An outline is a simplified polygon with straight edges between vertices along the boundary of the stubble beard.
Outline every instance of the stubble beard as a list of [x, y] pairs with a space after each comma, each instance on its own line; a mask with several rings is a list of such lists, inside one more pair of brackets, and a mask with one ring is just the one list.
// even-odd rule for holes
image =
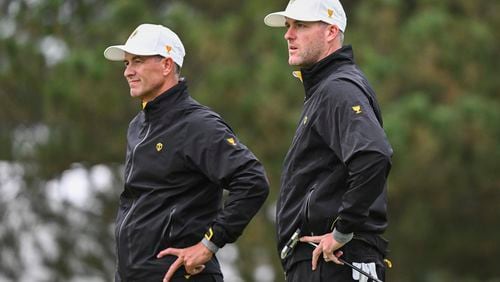
[[321, 54], [323, 49], [320, 47], [323, 47], [318, 45], [314, 45], [309, 48], [292, 56], [293, 55], [289, 55], [289, 62], [288, 60], [289, 65], [293, 66], [297, 66], [302, 68], [306, 68], [313, 65], [314, 64], [320, 60]]

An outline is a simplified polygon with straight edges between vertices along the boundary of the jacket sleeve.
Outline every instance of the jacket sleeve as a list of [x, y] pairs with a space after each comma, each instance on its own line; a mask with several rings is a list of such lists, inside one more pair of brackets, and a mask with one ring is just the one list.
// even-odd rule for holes
[[222, 247], [227, 243], [232, 243], [239, 237], [244, 229], [263, 204], [269, 193], [269, 184], [263, 166], [249, 149], [238, 140], [230, 128], [216, 115], [205, 117], [200, 121], [196, 122], [191, 131], [193, 134], [192, 138], [193, 145], [188, 157], [193, 164], [211, 181], [228, 191], [224, 203], [212, 225], [206, 232], [204, 241], [208, 240], [218, 248]]
[[382, 195], [385, 188], [386, 181], [391, 165], [392, 149], [368, 99], [359, 87], [349, 81], [333, 80], [327, 88], [328, 93], [324, 93], [324, 102], [322, 107], [319, 133], [347, 169], [347, 189], [343, 196], [341, 205], [335, 225], [337, 231], [346, 234], [358, 231], [369, 215], [369, 209], [378, 197]]

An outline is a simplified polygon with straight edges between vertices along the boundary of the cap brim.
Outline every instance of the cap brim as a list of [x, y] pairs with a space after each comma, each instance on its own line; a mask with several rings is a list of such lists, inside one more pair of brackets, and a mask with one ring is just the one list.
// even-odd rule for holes
[[282, 12], [277, 12], [269, 14], [264, 18], [264, 22], [267, 26], [274, 27], [284, 27], [286, 22], [285, 13], [285, 11], [280, 11]]
[[114, 45], [116, 46], [111, 46], [105, 49], [104, 53], [104, 57], [109, 60], [114, 61], [120, 61], [124, 60], [125, 56], [125, 54], [124, 45]]
[[282, 11], [280, 12], [271, 13], [264, 18], [264, 23], [269, 26], [272, 27], [284, 27], [286, 23], [286, 18], [295, 19], [293, 20], [302, 21], [313, 22], [317, 21], [321, 21], [321, 19], [309, 17], [299, 14], [297, 14], [293, 12]]
[[125, 58], [125, 53], [133, 54], [134, 55], [145, 56], [162, 55], [157, 52], [149, 52], [142, 50], [135, 50], [132, 48], [128, 48], [124, 45], [115, 45], [109, 47], [105, 49], [104, 53], [104, 57], [109, 60], [114, 61], [123, 61]]

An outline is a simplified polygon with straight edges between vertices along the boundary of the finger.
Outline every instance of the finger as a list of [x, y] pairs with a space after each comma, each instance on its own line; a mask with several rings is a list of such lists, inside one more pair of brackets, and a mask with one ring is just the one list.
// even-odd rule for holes
[[203, 271], [205, 269], [205, 265], [200, 265], [196, 267], [195, 270], [198, 274], [199, 273]]
[[173, 276], [176, 271], [182, 266], [184, 262], [183, 262], [182, 258], [177, 258], [175, 262], [170, 266], [165, 276], [164, 277], [163, 282], [168, 282]]
[[345, 264], [338, 259], [338, 258], [343, 255], [343, 252], [342, 251], [338, 251], [336, 252], [330, 257], [329, 257], [334, 263], [342, 265]]
[[199, 265], [189, 270], [187, 268], [186, 271], [188, 274], [195, 275], [200, 273], [205, 269], [205, 265]]
[[324, 253], [323, 256], [326, 262], [333, 262], [338, 264], [339, 260], [334, 255], [330, 253], [331, 254]]
[[321, 246], [319, 246], [313, 251], [312, 256], [312, 270], [314, 271], [316, 269], [317, 265], [318, 259], [322, 253]]
[[336, 264], [343, 265], [343, 263], [342, 262], [338, 260], [339, 259], [335, 257], [330, 260]]
[[298, 239], [302, 242], [308, 242], [319, 243], [321, 241], [322, 237], [323, 236], [304, 236]]
[[167, 255], [172, 255], [179, 256], [181, 249], [172, 248], [168, 248], [161, 251], [157, 254], [157, 258], [159, 258], [163, 257]]
[[205, 267], [205, 265], [199, 265], [189, 264], [185, 263], [184, 266], [188, 274], [193, 274], [193, 275], [201, 272]]
[[338, 259], [338, 258], [342, 256], [345, 253], [341, 251], [337, 251], [339, 252], [335, 252], [333, 258], [332, 257], [333, 262], [335, 262], [337, 264], [343, 264], [341, 265], [345, 264]]

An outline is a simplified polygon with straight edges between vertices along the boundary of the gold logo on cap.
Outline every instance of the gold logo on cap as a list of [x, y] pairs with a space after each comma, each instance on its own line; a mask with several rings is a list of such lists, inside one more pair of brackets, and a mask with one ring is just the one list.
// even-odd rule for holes
[[163, 144], [161, 143], [157, 143], [156, 145], [156, 149], [158, 152], [162, 150], [163, 146]]
[[362, 111], [360, 105], [355, 105], [357, 106], [353, 106], [352, 109], [356, 114], [358, 114], [362, 113]]
[[171, 50], [172, 50], [172, 46], [168, 45], [165, 46], [165, 47], [168, 54], [170, 54]]
[[333, 15], [334, 11], [332, 9], [328, 9], [327, 12], [328, 12], [328, 16], [331, 18]]

